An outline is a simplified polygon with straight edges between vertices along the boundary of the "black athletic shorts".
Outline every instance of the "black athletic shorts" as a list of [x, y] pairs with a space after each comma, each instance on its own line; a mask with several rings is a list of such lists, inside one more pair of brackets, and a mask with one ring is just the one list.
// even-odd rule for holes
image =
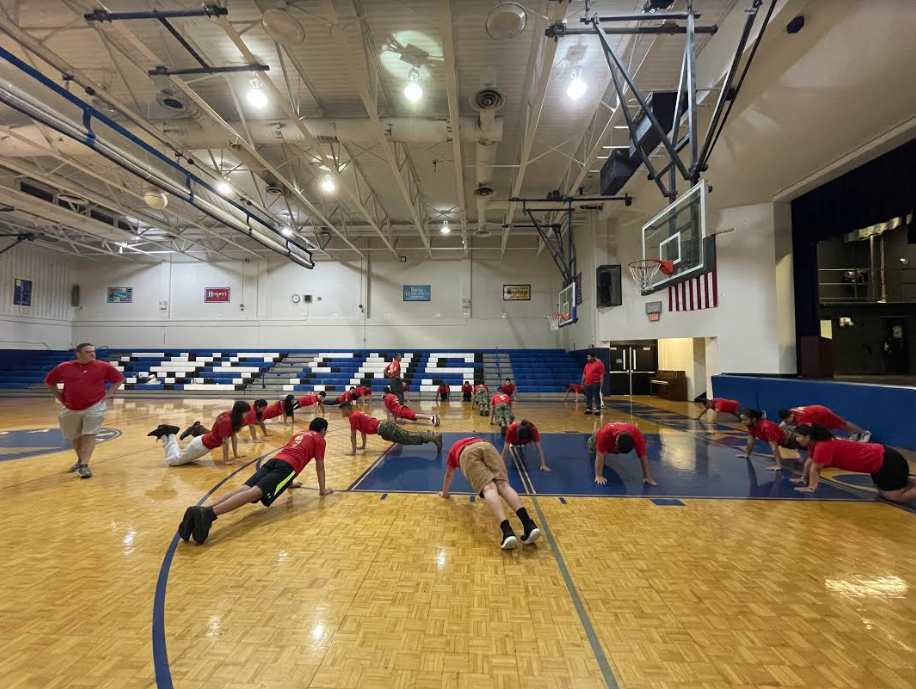
[[272, 458], [263, 464], [257, 472], [244, 483], [251, 488], [256, 486], [262, 490], [263, 496], [260, 501], [264, 506], [268, 506], [287, 489], [297, 475], [290, 464], [280, 459]]
[[464, 393], [463, 396], [463, 401], [468, 402], [472, 401], [472, 397], [471, 393]]
[[888, 446], [884, 446], [884, 463], [878, 471], [871, 474], [872, 479], [879, 490], [886, 492], [899, 490], [907, 486], [909, 474], [909, 465], [906, 459], [898, 452]]

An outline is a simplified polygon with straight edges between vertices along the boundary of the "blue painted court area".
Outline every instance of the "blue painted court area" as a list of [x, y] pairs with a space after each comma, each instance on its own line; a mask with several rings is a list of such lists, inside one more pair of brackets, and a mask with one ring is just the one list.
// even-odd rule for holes
[[[64, 438], [59, 428], [44, 428], [40, 429], [29, 429], [0, 431], [0, 462], [15, 460], [65, 451], [71, 448], [71, 442]], [[103, 443], [114, 439], [122, 435], [119, 430], [108, 428], [101, 428], [96, 437], [96, 443]]]
[[[658, 486], [653, 487], [643, 484], [639, 463], [635, 455], [607, 456], [603, 475], [608, 479], [607, 485], [596, 485], [593, 480], [594, 458], [588, 455], [586, 447], [588, 435], [579, 433], [541, 434], [541, 439], [551, 473], [540, 472], [536, 449], [532, 446], [524, 447], [518, 461], [507, 455], [507, 472], [511, 483], [518, 492], [528, 494], [532, 492], [542, 495], [616, 497], [682, 498], [686, 497], [815, 500], [871, 500], [860, 492], [823, 482], [815, 495], [794, 491], [796, 485], [789, 480], [798, 474], [792, 471], [774, 472], [767, 469], [772, 463], [764, 458], [740, 459], [734, 448], [690, 434], [646, 434], [647, 452], [651, 470]], [[467, 434], [445, 433], [443, 454], [437, 457], [433, 446], [396, 446], [379, 460], [350, 490], [388, 493], [399, 492], [433, 492], [440, 491], [449, 447]], [[459, 471], [452, 485], [452, 492], [469, 493], [471, 489]], [[479, 435], [502, 450], [502, 438], [497, 434]]]

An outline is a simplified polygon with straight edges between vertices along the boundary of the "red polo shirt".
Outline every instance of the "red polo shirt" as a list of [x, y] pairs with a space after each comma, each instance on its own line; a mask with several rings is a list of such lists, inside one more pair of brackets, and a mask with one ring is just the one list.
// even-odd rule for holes
[[44, 379], [46, 383], [56, 385], [62, 382], [64, 386], [62, 393], [63, 403], [66, 408], [72, 410], [84, 410], [99, 402], [104, 396], [106, 392], [105, 381], [115, 384], [125, 379], [119, 370], [107, 362], [94, 360], [82, 365], [75, 360], [61, 363], [51, 370]]
[[605, 370], [603, 362], [596, 358], [594, 361], [586, 364], [583, 370], [584, 384], [587, 385], [601, 383]]

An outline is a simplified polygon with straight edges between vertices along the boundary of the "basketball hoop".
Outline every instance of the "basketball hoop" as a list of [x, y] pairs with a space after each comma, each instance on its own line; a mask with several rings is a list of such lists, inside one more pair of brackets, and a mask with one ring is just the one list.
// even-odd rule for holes
[[559, 324], [561, 320], [568, 320], [569, 316], [568, 314], [558, 313], [549, 313], [547, 317], [549, 321], [551, 330], [555, 331], [559, 330]]
[[631, 274], [639, 289], [641, 294], [647, 293], [650, 289], [657, 274], [660, 270], [666, 275], [672, 275], [674, 268], [673, 261], [664, 261], [656, 259], [645, 259], [629, 263], [629, 267]]

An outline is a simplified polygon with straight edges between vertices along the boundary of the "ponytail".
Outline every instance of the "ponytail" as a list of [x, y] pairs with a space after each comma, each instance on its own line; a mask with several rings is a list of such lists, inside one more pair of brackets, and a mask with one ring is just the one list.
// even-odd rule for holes
[[289, 393], [284, 400], [284, 415], [287, 417], [294, 417], [295, 401], [295, 395]]
[[236, 432], [242, 428], [244, 415], [252, 409], [249, 403], [244, 401], [236, 401], [234, 404], [230, 413], [232, 430]]

